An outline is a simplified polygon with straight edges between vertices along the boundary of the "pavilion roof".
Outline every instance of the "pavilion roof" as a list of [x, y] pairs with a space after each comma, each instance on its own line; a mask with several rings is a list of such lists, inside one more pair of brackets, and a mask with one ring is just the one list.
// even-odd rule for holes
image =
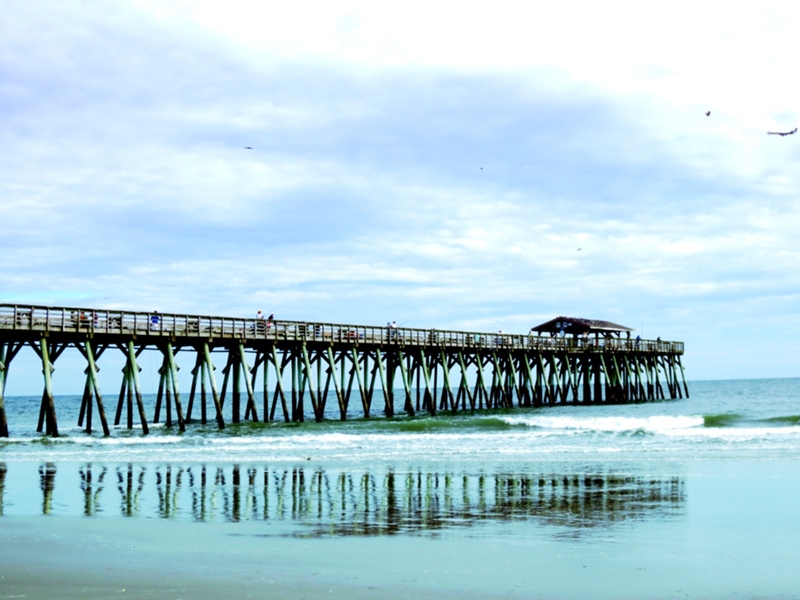
[[558, 332], [563, 331], [568, 334], [577, 334], [597, 332], [626, 332], [634, 331], [633, 329], [617, 324], [608, 321], [600, 320], [560, 316], [532, 328], [532, 331], [543, 332]]

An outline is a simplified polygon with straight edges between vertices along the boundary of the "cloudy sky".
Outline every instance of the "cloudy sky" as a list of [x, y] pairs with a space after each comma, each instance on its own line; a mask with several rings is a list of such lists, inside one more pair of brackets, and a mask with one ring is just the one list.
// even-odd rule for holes
[[260, 309], [286, 319], [381, 324], [391, 319], [410, 326], [524, 333], [533, 325], [560, 315], [608, 319], [634, 328], [645, 337], [684, 340], [689, 379], [800, 376], [800, 136], [767, 136], [800, 125], [796, 26], [800, 11], [787, 2], [763, 2], [745, 9], [726, 3], [629, 3], [265, 2], [4, 0], [0, 18], [0, 302], [25, 303], [250, 316]]

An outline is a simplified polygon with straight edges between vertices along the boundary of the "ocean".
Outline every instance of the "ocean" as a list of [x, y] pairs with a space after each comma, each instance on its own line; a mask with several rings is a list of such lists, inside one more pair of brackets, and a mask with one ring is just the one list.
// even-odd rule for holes
[[[11, 437], [0, 444], [0, 587], [33, 598], [53, 593], [53, 582], [81, 597], [106, 597], [124, 587], [127, 596], [156, 597], [241, 597], [421, 597], [627, 598], [800, 598], [800, 501], [800, 379], [689, 381], [689, 399], [625, 405], [561, 406], [425, 416], [296, 423], [241, 423], [218, 430], [215, 423], [190, 423], [185, 434], [158, 424], [144, 437], [139, 429], [114, 428], [110, 437], [83, 434], [76, 426], [80, 396], [56, 398], [61, 437], [52, 440], [35, 433], [40, 397], [5, 398]], [[148, 416], [152, 416], [153, 396], [147, 396]], [[113, 407], [106, 399], [106, 414], [113, 418]]]

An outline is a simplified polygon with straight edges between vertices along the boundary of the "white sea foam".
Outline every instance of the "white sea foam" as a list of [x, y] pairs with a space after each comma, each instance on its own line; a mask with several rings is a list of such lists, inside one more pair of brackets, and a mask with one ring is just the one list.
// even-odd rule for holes
[[667, 433], [677, 431], [682, 431], [703, 426], [704, 420], [702, 416], [667, 416], [661, 415], [645, 417], [621, 417], [617, 416], [595, 417], [549, 416], [505, 416], [501, 418], [510, 425], [526, 425], [533, 428], [567, 431], [572, 430], [606, 432], [629, 432], [642, 431], [656, 433]]

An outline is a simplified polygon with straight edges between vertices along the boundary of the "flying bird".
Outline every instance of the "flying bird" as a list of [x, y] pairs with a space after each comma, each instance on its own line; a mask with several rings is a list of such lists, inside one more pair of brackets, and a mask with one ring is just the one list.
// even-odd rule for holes
[[253, 148], [249, 146], [245, 146], [244, 149], [251, 150], [253, 150]]
[[710, 116], [711, 112], [712, 111], [708, 111], [705, 113], [705, 117], [706, 115], [707, 117]]
[[793, 130], [785, 132], [773, 132], [771, 131], [767, 132], [769, 136], [770, 135], [774, 135], [785, 136], [794, 134], [799, 130], [796, 126]]

